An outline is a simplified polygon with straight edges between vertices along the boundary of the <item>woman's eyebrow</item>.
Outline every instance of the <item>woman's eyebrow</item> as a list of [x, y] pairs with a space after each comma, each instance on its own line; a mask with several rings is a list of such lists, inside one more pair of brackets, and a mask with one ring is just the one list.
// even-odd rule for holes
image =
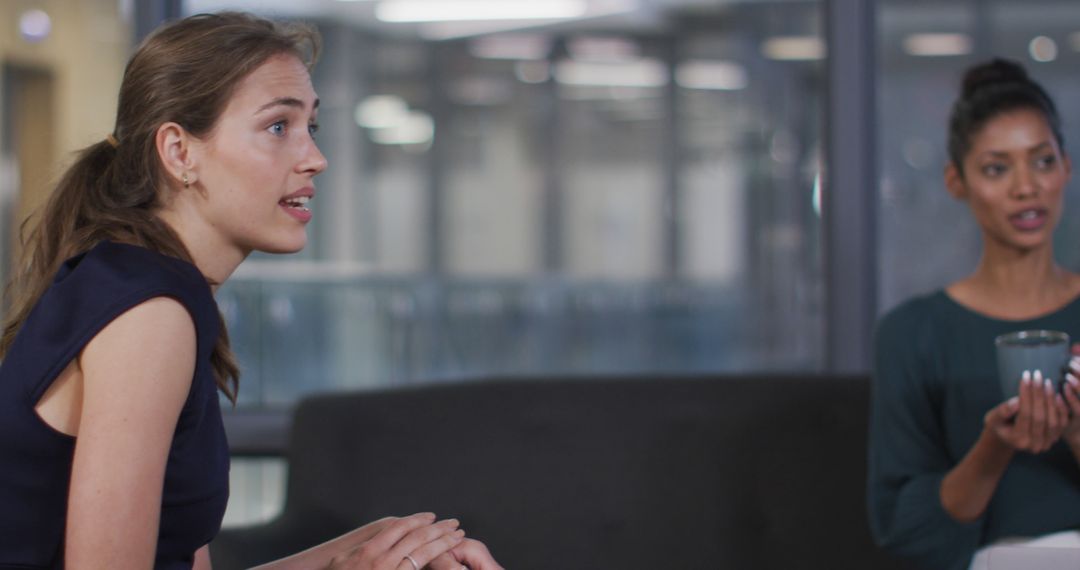
[[[293, 97], [279, 97], [265, 104], [258, 109], [255, 114], [258, 114], [270, 108], [277, 106], [285, 106], [298, 108], [302, 109], [306, 108], [306, 104], [300, 99]], [[312, 107], [313, 110], [319, 108], [320, 100], [316, 98]]]

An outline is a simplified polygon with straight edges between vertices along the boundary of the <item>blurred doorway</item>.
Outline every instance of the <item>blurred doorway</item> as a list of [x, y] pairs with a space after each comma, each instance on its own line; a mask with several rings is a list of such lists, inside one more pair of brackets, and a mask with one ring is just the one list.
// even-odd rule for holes
[[0, 141], [0, 278], [5, 284], [10, 277], [12, 264], [18, 241], [18, 233], [22, 222], [48, 195], [54, 175], [52, 171], [56, 156], [55, 134], [56, 120], [53, 103], [55, 95], [55, 79], [50, 71], [45, 68], [4, 63], [0, 83], [3, 87], [0, 112], [0, 125], [4, 126]]

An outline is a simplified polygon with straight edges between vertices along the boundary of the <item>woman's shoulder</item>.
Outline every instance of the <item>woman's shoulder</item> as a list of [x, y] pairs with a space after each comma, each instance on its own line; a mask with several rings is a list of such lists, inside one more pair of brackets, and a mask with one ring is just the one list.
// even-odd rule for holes
[[58, 305], [87, 305], [105, 308], [110, 307], [121, 309], [158, 296], [173, 297], [188, 308], [196, 322], [203, 321], [209, 326], [216, 322], [216, 306], [208, 282], [195, 266], [185, 261], [140, 246], [103, 240], [87, 251], [66, 261], [56, 275], [53, 285], [46, 294]]
[[888, 311], [878, 319], [874, 330], [875, 344], [879, 351], [884, 350], [897, 351], [903, 346], [903, 350], [918, 350], [922, 347], [933, 345], [943, 319], [947, 319], [953, 314], [951, 301], [942, 289], [909, 298]]
[[179, 278], [204, 284], [206, 281], [196, 267], [189, 262], [140, 246], [126, 243], [103, 240], [87, 251], [79, 262], [88, 262], [93, 266], [125, 274], [129, 279], [142, 280], [167, 279], [171, 281]]
[[950, 304], [950, 300], [944, 290], [937, 290], [932, 292], [917, 295], [907, 299], [886, 312], [878, 321], [878, 329], [885, 328], [908, 327], [925, 322], [934, 315], [941, 314], [942, 310]]
[[57, 274], [55, 282], [59, 284], [72, 279], [83, 289], [92, 289], [99, 287], [112, 294], [149, 289], [160, 289], [171, 294], [188, 293], [195, 297], [204, 292], [209, 294], [209, 284], [196, 267], [186, 261], [139, 246], [103, 240], [84, 253], [73, 257], [65, 262]]

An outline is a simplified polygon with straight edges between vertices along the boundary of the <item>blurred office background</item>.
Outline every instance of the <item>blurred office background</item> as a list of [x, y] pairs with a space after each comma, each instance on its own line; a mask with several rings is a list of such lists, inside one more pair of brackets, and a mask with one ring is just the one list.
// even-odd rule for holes
[[[3, 0], [0, 11], [0, 279], [9, 276], [18, 222], [39, 203], [73, 151], [109, 134], [123, 65], [137, 39], [166, 18], [232, 8], [317, 24], [325, 49], [313, 78], [321, 99], [319, 142], [331, 165], [319, 180], [308, 250], [289, 257], [253, 255], [218, 294], [243, 370], [239, 406], [227, 413], [237, 450], [228, 525], [266, 519], [279, 509], [286, 467], [273, 455], [292, 404], [308, 393], [502, 377], [776, 371], [866, 371], [872, 320], [908, 296], [934, 289], [974, 268], [980, 244], [975, 224], [942, 188], [946, 118], [963, 68], [994, 54], [1018, 60], [1058, 99], [1068, 145], [1080, 139], [1080, 4], [1068, 1], [788, 0], [496, 0], [467, 20], [467, 1], [441, 0], [410, 14], [409, 0], [309, 1], [148, 0]], [[1061, 262], [1080, 270], [1075, 200], [1070, 196], [1058, 237]]]

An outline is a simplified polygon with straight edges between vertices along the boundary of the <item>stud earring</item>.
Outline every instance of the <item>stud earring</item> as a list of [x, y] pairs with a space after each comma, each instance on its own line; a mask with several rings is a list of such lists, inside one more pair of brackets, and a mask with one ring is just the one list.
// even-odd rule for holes
[[189, 188], [189, 180], [188, 175], [185, 171], [182, 176], [182, 182], [184, 186], [184, 188]]

